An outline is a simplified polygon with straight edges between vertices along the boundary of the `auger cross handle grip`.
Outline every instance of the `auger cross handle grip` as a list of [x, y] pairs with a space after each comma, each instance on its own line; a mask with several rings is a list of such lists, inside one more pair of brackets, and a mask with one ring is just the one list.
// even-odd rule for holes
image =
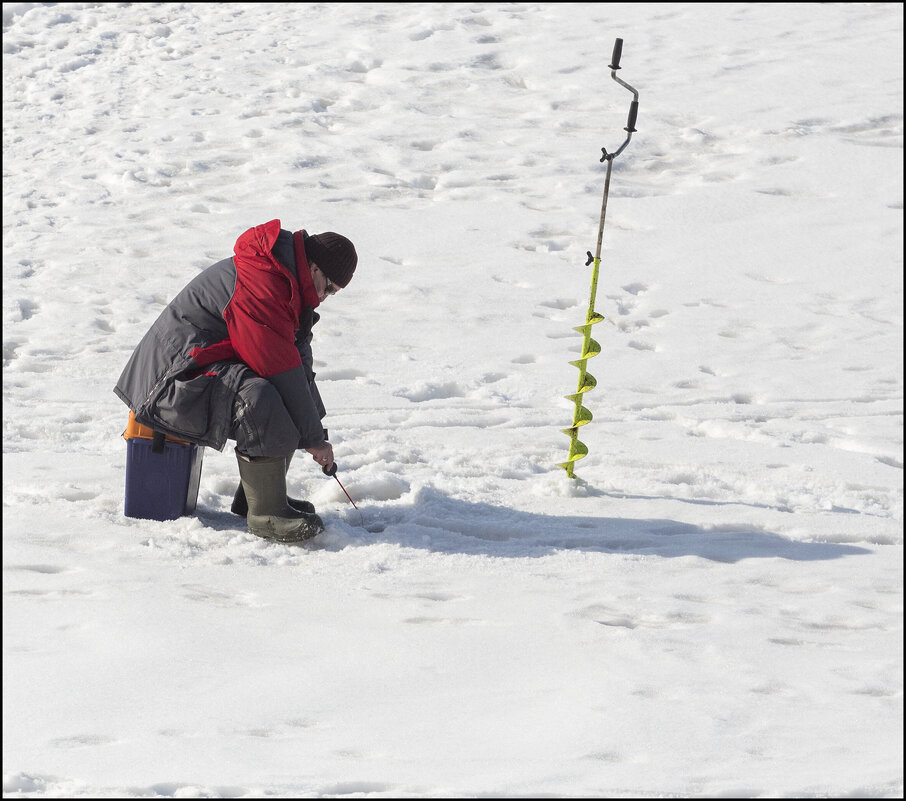
[[611, 62], [609, 66], [610, 70], [616, 70], [620, 69], [620, 61], [622, 54], [623, 40], [618, 37], [615, 41]]
[[610, 66], [612, 78], [618, 83], [633, 93], [634, 98], [631, 103], [626, 126], [624, 129], [628, 134], [627, 138], [615, 153], [608, 154], [606, 148], [602, 148], [602, 154], [601, 162], [617, 157], [626, 147], [629, 143], [632, 135], [637, 130], [635, 126], [638, 113], [638, 92], [631, 86], [617, 77], [616, 73], [620, 68], [620, 62], [622, 55], [623, 39], [617, 38], [615, 42]]

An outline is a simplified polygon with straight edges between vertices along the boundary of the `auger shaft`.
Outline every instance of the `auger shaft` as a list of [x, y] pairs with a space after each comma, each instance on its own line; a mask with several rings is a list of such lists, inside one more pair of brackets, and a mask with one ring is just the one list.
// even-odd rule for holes
[[595, 255], [589, 251], [586, 266], [593, 264], [589, 301], [585, 324], [573, 329], [583, 334], [582, 352], [579, 359], [570, 363], [579, 369], [577, 392], [565, 397], [574, 402], [572, 425], [561, 431], [571, 437], [567, 461], [558, 465], [566, 470], [568, 478], [575, 478], [574, 462], [588, 454], [587, 446], [578, 439], [578, 429], [592, 420], [592, 413], [583, 404], [584, 394], [596, 386], [596, 380], [587, 370], [587, 360], [599, 354], [602, 348], [590, 335], [592, 326], [605, 318], [594, 310], [595, 304], [603, 238], [613, 161], [627, 146], [634, 132], [638, 109], [638, 92], [616, 76], [622, 52], [623, 40], [618, 38], [615, 42], [610, 68], [612, 78], [633, 93], [627, 124], [624, 130], [628, 132], [626, 139], [615, 153], [610, 154], [603, 147], [601, 161], [606, 163], [606, 173]]
[[596, 265], [592, 277], [592, 283], [591, 302], [594, 302], [597, 285], [598, 272], [597, 266], [600, 262], [605, 221], [612, 169], [613, 159], [608, 157], [607, 163], [601, 212], [594, 261]]

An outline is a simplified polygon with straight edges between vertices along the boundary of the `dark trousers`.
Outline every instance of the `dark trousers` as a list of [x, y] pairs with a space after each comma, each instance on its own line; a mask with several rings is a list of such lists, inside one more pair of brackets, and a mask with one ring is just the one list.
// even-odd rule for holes
[[237, 450], [242, 454], [253, 457], [284, 457], [292, 455], [300, 445], [300, 434], [293, 422], [280, 394], [272, 384], [241, 363], [217, 363], [205, 369], [214, 369], [221, 380], [235, 392], [229, 429], [229, 439], [235, 440]]

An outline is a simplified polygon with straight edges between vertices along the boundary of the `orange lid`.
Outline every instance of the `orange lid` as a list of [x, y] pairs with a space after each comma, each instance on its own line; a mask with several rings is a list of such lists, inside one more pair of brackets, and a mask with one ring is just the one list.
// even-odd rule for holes
[[[130, 409], [127, 427], [123, 433], [123, 438], [128, 439], [134, 438], [153, 439], [154, 433], [153, 429], [137, 422], [134, 413]], [[183, 444], [192, 444], [187, 441], [183, 440], [167, 435], [165, 441], [173, 442]]]

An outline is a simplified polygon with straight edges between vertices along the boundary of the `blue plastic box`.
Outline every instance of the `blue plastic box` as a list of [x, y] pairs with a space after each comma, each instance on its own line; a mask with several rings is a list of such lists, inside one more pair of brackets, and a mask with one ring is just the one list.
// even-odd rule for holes
[[128, 517], [163, 521], [176, 519], [195, 510], [200, 482], [204, 448], [193, 444], [183, 444], [170, 441], [165, 442], [161, 453], [152, 452], [153, 440], [140, 437], [127, 438], [126, 482], [124, 514]]

